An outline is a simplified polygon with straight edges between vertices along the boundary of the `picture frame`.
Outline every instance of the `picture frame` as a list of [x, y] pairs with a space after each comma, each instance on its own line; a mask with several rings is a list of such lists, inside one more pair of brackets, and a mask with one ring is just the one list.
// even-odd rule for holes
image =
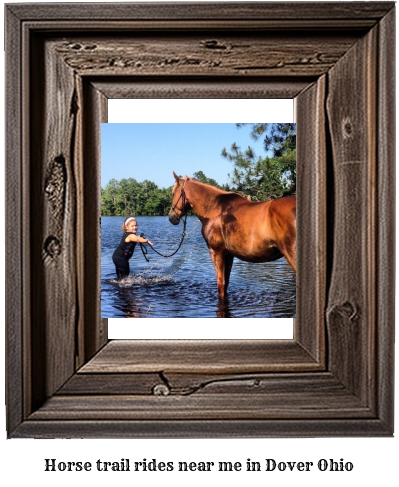
[[[6, 265], [7, 429], [9, 438], [33, 438], [393, 436], [394, 302], [394, 179], [395, 157], [394, 68], [395, 2], [265, 3], [187, 3], [184, 8], [177, 4], [10, 4], [6, 6]], [[263, 340], [107, 340], [107, 321], [100, 318], [99, 248], [100, 188], [100, 124], [107, 119], [107, 100], [111, 98], [294, 98], [297, 124], [298, 233], [297, 316], [294, 323], [294, 340]]]

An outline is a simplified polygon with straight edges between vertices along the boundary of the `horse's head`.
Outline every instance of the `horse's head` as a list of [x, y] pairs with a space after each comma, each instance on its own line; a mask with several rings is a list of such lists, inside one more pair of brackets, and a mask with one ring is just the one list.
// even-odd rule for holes
[[185, 192], [184, 187], [189, 177], [181, 178], [179, 177], [173, 172], [176, 182], [172, 190], [172, 196], [173, 196], [171, 209], [169, 213], [169, 220], [172, 224], [176, 225], [180, 223], [180, 218], [187, 212], [190, 206]]

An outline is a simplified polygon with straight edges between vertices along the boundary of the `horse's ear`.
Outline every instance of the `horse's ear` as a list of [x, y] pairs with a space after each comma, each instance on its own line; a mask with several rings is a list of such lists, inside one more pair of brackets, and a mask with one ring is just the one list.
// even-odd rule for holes
[[186, 175], [185, 177], [186, 181], [189, 180], [191, 180], [189, 179], [191, 178]]
[[173, 174], [175, 179], [177, 183], [180, 183], [180, 179], [173, 170]]

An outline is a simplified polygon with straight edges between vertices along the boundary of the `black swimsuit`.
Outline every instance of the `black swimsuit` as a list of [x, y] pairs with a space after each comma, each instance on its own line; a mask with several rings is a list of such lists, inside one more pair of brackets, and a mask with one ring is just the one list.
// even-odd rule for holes
[[129, 276], [130, 272], [129, 264], [129, 260], [132, 256], [137, 242], [126, 242], [125, 240], [132, 232], [124, 232], [123, 236], [117, 249], [115, 250], [112, 258], [116, 268], [117, 278], [120, 279]]

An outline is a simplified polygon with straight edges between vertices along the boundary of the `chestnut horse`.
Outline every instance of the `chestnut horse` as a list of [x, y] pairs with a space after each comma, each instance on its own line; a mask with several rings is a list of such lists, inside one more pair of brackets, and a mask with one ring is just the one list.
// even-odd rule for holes
[[234, 257], [247, 262], [259, 263], [273, 261], [284, 256], [290, 265], [296, 270], [296, 198], [292, 196], [279, 198], [264, 202], [251, 202], [238, 194], [221, 190], [188, 177], [180, 178], [173, 172], [176, 182], [173, 188], [173, 200], [171, 209], [169, 213], [169, 219], [172, 224], [177, 225], [182, 217], [191, 207], [202, 223], [202, 234], [207, 244], [216, 274], [219, 299], [224, 299], [228, 285]]

